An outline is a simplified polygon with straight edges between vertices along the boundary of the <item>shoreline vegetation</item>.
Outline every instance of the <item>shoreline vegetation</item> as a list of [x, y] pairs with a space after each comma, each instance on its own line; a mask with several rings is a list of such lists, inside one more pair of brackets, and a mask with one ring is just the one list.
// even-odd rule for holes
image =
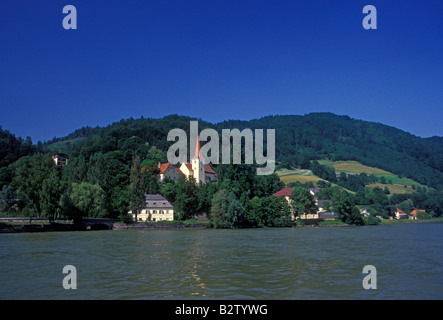
[[[74, 224], [70, 221], [54, 222], [51, 223], [46, 220], [36, 220], [29, 222], [13, 222], [16, 218], [7, 218], [0, 222], [0, 233], [16, 233], [39, 232], [52, 232], [75, 231], [107, 230], [102, 228], [96, 229], [92, 228], [88, 228], [78, 224]], [[122, 221], [117, 221], [113, 226], [112, 230], [163, 230], [167, 229], [171, 230], [200, 229], [221, 229], [215, 228], [213, 222], [209, 221], [203, 221], [193, 220], [181, 221], [175, 220], [173, 221], [143, 222], [144, 223], [126, 223]], [[350, 227], [355, 225], [348, 224], [338, 220], [327, 220], [308, 224], [294, 223], [290, 226], [278, 227], [267, 227], [237, 228], [240, 229], [256, 229], [265, 228], [269, 229], [276, 228], [305, 228], [328, 227]], [[443, 217], [438, 218], [424, 219], [419, 220], [399, 219], [390, 220], [386, 219], [382, 220], [378, 225], [387, 225], [409, 223], [422, 223], [443, 222]]]

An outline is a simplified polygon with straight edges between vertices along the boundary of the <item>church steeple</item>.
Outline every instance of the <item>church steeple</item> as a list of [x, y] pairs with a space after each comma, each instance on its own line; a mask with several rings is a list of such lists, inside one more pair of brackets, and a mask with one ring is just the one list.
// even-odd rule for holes
[[200, 159], [200, 143], [199, 136], [197, 136], [197, 140], [196, 145], [195, 154], [193, 159]]
[[199, 136], [197, 136], [197, 139], [195, 153], [194, 157], [192, 160], [192, 165], [193, 175], [197, 183], [205, 183], [205, 165], [203, 157], [201, 157], [200, 152], [200, 143]]

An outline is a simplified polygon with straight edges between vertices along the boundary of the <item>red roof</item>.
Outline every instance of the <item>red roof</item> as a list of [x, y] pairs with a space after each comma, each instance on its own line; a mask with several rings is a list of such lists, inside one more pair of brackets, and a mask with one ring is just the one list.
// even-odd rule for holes
[[278, 197], [284, 196], [288, 196], [289, 197], [293, 189], [294, 188], [287, 187], [283, 189], [272, 195]]
[[413, 210], [410, 214], [410, 215], [414, 215], [421, 212], [423, 213], [426, 211], [424, 210], [419, 209], [417, 210]]
[[212, 168], [208, 165], [205, 165], [205, 172], [207, 173], [216, 174]]
[[192, 167], [191, 163], [187, 162], [188, 163], [184, 163], [187, 168], [189, 171], [193, 171], [192, 168]]
[[404, 212], [398, 208], [397, 207], [396, 212], [401, 214], [405, 214], [405, 212]]
[[165, 164], [161, 164], [159, 170], [160, 168], [160, 173], [163, 174], [169, 167], [170, 165], [171, 167], [173, 166], [168, 163], [163, 163]]

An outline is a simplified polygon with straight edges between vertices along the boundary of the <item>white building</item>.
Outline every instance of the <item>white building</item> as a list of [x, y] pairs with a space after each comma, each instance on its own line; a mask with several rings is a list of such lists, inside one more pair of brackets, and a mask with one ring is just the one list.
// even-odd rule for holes
[[[158, 194], [153, 195], [148, 193], [145, 197], [145, 204], [140, 212], [137, 216], [137, 221], [170, 221], [174, 220], [174, 210], [173, 206], [169, 202], [169, 201], [162, 196]], [[133, 218], [135, 221], [135, 214], [129, 211]]]

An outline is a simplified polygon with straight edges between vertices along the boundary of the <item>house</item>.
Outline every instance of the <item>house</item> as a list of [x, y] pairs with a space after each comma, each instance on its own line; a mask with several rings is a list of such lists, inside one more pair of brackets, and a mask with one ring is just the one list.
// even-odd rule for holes
[[319, 219], [322, 220], [334, 220], [338, 218], [338, 214], [334, 212], [324, 212], [319, 214]]
[[372, 214], [365, 208], [359, 208], [360, 214], [364, 217], [368, 217]]
[[[137, 216], [137, 221], [170, 221], [174, 220], [174, 210], [173, 206], [169, 202], [169, 201], [162, 196], [158, 194], [145, 194], [145, 202], [143, 207], [140, 212]], [[133, 219], [135, 220], [135, 214], [130, 211], [129, 210], [129, 214], [132, 214]]]
[[158, 166], [160, 172], [159, 175], [159, 180], [162, 181], [166, 178], [177, 181], [178, 179], [182, 173], [180, 169], [175, 167], [169, 163], [165, 163], [161, 164], [159, 161]]
[[[290, 196], [293, 189], [294, 188], [287, 187], [273, 194], [273, 196], [280, 197], [285, 197], [289, 204], [291, 203]], [[301, 215], [298, 217], [296, 218], [305, 219], [318, 219], [318, 212], [314, 214], [305, 214]], [[291, 215], [292, 215], [291, 219], [294, 220], [295, 220], [293, 209], [291, 207]], [[316, 203], [317, 205], [317, 201], [316, 199]]]
[[273, 196], [280, 197], [285, 197], [289, 204], [290, 200], [289, 198], [293, 189], [294, 188], [287, 187], [279, 191], [274, 194], [273, 195]]
[[52, 156], [52, 159], [57, 167], [62, 167], [66, 165], [67, 165], [68, 156], [65, 154], [63, 153], [59, 153]]
[[418, 213], [424, 213], [427, 211], [420, 209], [416, 210], [413, 210], [410, 214], [409, 219], [412, 220], [416, 220], [418, 219], [417, 216]]
[[395, 214], [395, 218], [398, 219], [403, 219], [407, 218], [407, 214], [398, 208], [397, 207]]
[[205, 164], [205, 159], [200, 153], [200, 141], [198, 136], [196, 146], [195, 153], [194, 157], [190, 163], [188, 162], [183, 163], [180, 167], [180, 171], [188, 177], [193, 176], [197, 183], [203, 184], [210, 181], [217, 181], [216, 173], [214, 171], [209, 165]]
[[318, 187], [313, 187], [315, 188], [310, 188], [309, 190], [312, 196], [314, 196], [314, 198], [317, 198], [317, 194], [320, 190], [320, 188]]

